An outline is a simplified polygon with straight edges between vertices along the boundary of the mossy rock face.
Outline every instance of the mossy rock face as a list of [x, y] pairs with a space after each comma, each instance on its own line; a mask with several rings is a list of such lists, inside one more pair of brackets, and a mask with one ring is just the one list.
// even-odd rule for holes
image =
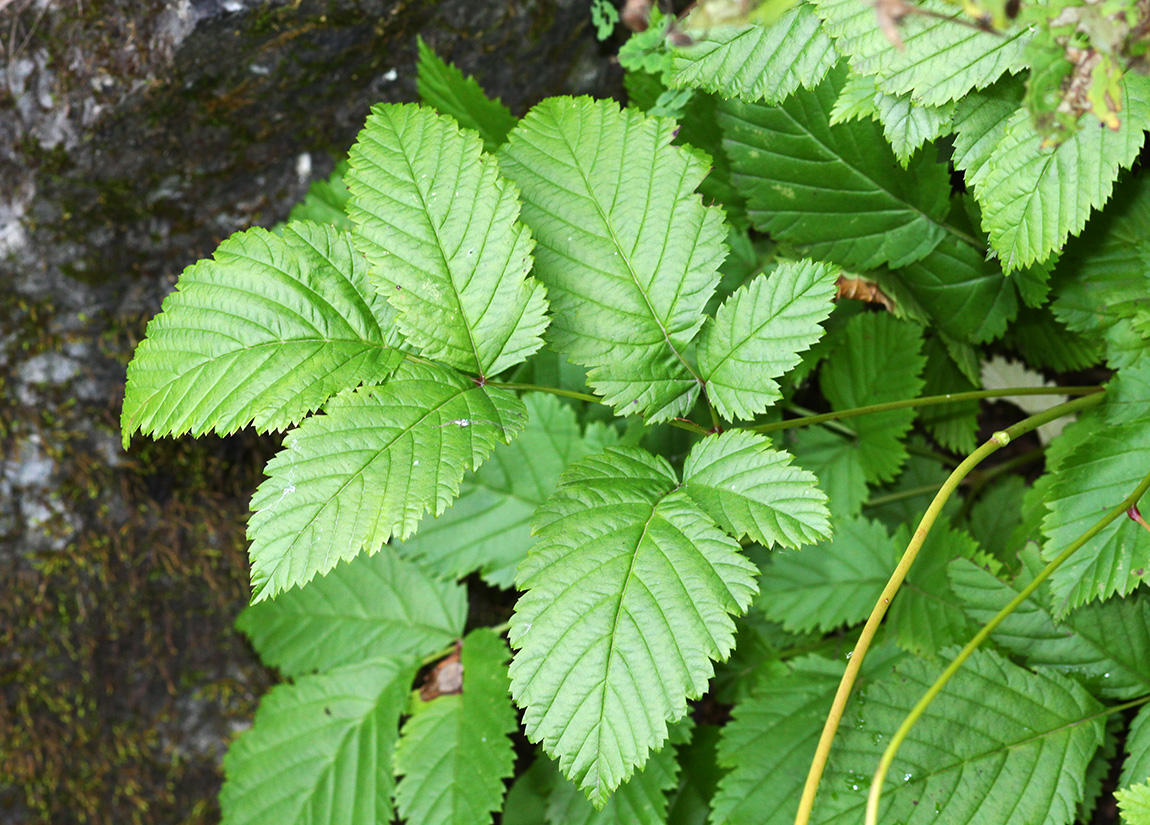
[[237, 229], [277, 223], [353, 141], [373, 102], [415, 100], [416, 33], [519, 112], [549, 93], [611, 92], [588, 24], [588, 0], [128, 0], [15, 0], [0, 7], [0, 306], [0, 519], [0, 572], [6, 583], [0, 616], [0, 822], [206, 823], [215, 821], [220, 757], [230, 735], [245, 724], [271, 678], [231, 626], [249, 595], [244, 528], [248, 501], [280, 439], [243, 433], [227, 439], [136, 440], [125, 454], [116, 429], [127, 359], [179, 272]]
[[0, 272], [16, 269], [24, 288], [58, 286], [55, 271], [95, 284], [129, 274], [155, 275], [180, 268], [211, 251], [221, 238], [246, 225], [275, 223], [307, 187], [309, 166], [318, 175], [349, 146], [373, 102], [415, 99], [415, 35], [419, 34], [518, 111], [548, 94], [603, 87], [603, 73], [585, 71], [595, 55], [585, 0], [538, 0], [531, 2], [456, 0], [301, 0], [273, 2], [218, 0], [58, 3], [51, 13], [37, 18], [33, 4], [16, 0], [16, 31], [28, 40], [0, 72], [0, 114], [12, 122], [0, 130], [0, 179], [16, 181], [12, 195], [0, 191]]

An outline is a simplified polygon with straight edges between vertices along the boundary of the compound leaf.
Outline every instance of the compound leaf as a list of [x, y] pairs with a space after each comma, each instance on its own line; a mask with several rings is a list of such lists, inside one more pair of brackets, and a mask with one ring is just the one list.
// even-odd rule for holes
[[477, 468], [500, 440], [506, 443], [525, 425], [525, 411], [519, 399], [511, 392], [476, 383], [442, 366], [404, 362], [387, 384], [344, 392], [326, 405], [325, 414], [313, 416], [285, 438], [285, 448], [266, 465], [267, 479], [253, 496], [249, 532], [254, 602], [304, 583], [364, 550], [374, 554], [391, 536], [408, 537], [426, 510], [441, 514], [457, 493], [465, 470]]
[[816, 629], [825, 633], [863, 621], [873, 607], [897, 563], [899, 549], [881, 523], [857, 517], [838, 521], [833, 539], [817, 547], [797, 552], [775, 552], [760, 582], [761, 593], [756, 603], [768, 618], [780, 622], [790, 632], [805, 632]]
[[[922, 333], [918, 327], [887, 314], [866, 313], [855, 316], [848, 323], [821, 375], [821, 389], [835, 411], [915, 397], [920, 394], [924, 383], [921, 377], [926, 359], [921, 353]], [[912, 409], [879, 412], [857, 417], [850, 422], [857, 435], [857, 451], [868, 482], [889, 481], [896, 476], [906, 456], [904, 437], [912, 425], [915, 415]]]
[[[713, 671], [712, 660], [726, 657], [734, 646], [732, 615], [746, 610], [756, 589], [754, 565], [741, 555], [738, 544], [718, 528], [684, 491], [666, 461], [636, 448], [611, 447], [566, 469], [553, 496], [539, 511], [533, 529], [540, 539], [519, 567], [516, 584], [524, 591], [511, 622], [510, 641], [518, 651], [511, 667], [513, 695], [523, 708], [528, 737], [559, 758], [561, 768], [599, 807], [668, 737], [668, 722], [684, 716], [687, 698], [701, 696]], [[581, 678], [567, 678], [576, 667]]]
[[[1111, 698], [1130, 698], [1150, 692], [1150, 603], [1143, 597], [1086, 605], [1070, 613], [1061, 623], [1053, 615], [1048, 584], [1044, 584], [1001, 623], [991, 636], [995, 642], [1025, 659], [1031, 667], [1049, 668], [1071, 676], [1084, 683], [1093, 693]], [[1033, 571], [1041, 569], [1042, 563], [1032, 545], [1022, 551], [1024, 570], [1010, 583], [1004, 582], [967, 559], [957, 559], [950, 563], [949, 572], [953, 588], [962, 600], [965, 611], [979, 624], [985, 624], [1033, 580]]]
[[731, 431], [701, 440], [692, 449], [683, 467], [683, 490], [718, 524], [737, 537], [747, 536], [768, 547], [778, 544], [794, 548], [829, 537], [830, 527], [825, 495], [817, 486], [817, 480], [813, 474], [792, 465], [793, 455], [772, 449], [768, 438], [744, 431]]
[[457, 584], [432, 579], [422, 568], [385, 550], [373, 555], [362, 554], [337, 566], [305, 587], [291, 589], [274, 598], [247, 607], [237, 620], [237, 627], [248, 636], [265, 664], [277, 667], [284, 676], [296, 676], [312, 671], [321, 671], [379, 656], [425, 656], [443, 648], [462, 633], [467, 611], [466, 589]]
[[838, 270], [827, 264], [805, 260], [783, 262], [766, 277], [760, 275], [730, 296], [703, 328], [698, 345], [699, 372], [706, 382], [706, 394], [726, 419], [750, 419], [764, 411], [781, 396], [777, 379], [800, 362], [800, 354], [821, 338], [824, 331], [821, 324], [830, 314]]
[[343, 825], [347, 823], [386, 823], [392, 819], [391, 793], [394, 785], [390, 765], [400, 715], [416, 667], [401, 660], [377, 658], [333, 669], [322, 674], [301, 677], [293, 683], [276, 686], [262, 699], [252, 727], [232, 743], [224, 760], [225, 781], [219, 797], [223, 825], [275, 825], [304, 822], [320, 825]]
[[872, 268], [884, 264], [900, 267], [926, 255], [944, 238], [950, 188], [946, 166], [918, 155], [906, 170], [899, 168], [876, 123], [858, 120], [830, 126], [831, 112], [845, 81], [845, 72], [836, 68], [814, 91], [800, 90], [777, 106], [727, 100], [719, 105], [719, 119], [732, 165], [735, 185], [747, 198], [748, 214], [756, 228], [797, 246], [812, 257], [827, 258], [847, 267]]
[[815, 0], [816, 11], [823, 21], [823, 28], [834, 39], [836, 50], [848, 57], [853, 71], [858, 74], [875, 76], [879, 89], [890, 94], [910, 93], [915, 102], [931, 106], [939, 106], [960, 98], [973, 89], [981, 89], [997, 80], [1004, 72], [1022, 67], [1024, 50], [1028, 37], [1025, 29], [1004, 34], [980, 31], [949, 19], [964, 14], [952, 5], [940, 0], [926, 0], [916, 5], [937, 16], [914, 14], [902, 19], [898, 29], [904, 48], [893, 48], [887, 35], [877, 23], [874, 9], [850, 0]]
[[[968, 660], [926, 710], [899, 751], [888, 774], [877, 821], [936, 823], [1033, 822], [1064, 824], [1073, 821], [1077, 804], [1084, 794], [1084, 771], [1102, 741], [1106, 710], [1077, 683], [1051, 672], [1031, 673], [992, 652], [978, 651]], [[893, 675], [868, 687], [857, 724], [843, 727], [823, 780], [825, 787], [857, 787], [854, 793], [825, 794], [817, 803], [813, 821], [825, 825], [859, 822], [865, 808], [870, 775], [887, 744], [886, 740], [934, 680], [940, 667], [913, 657], [898, 665]]]
[[798, 465], [814, 473], [818, 479], [820, 488], [827, 494], [829, 507], [836, 519], [847, 518], [857, 515], [867, 495], [867, 484], [860, 452], [856, 440], [827, 429], [812, 427], [786, 431], [783, 435], [783, 442], [796, 457]]
[[530, 232], [518, 221], [519, 207], [516, 189], [500, 177], [495, 160], [482, 152], [482, 143], [474, 133], [462, 131], [452, 119], [416, 105], [375, 105], [349, 156], [350, 216], [359, 228], [353, 239], [372, 266], [372, 278], [397, 312], [397, 328], [425, 356], [483, 376], [496, 374], [522, 361], [541, 347], [547, 304], [542, 285], [529, 276], [533, 243]]
[[516, 119], [502, 102], [488, 97], [472, 76], [464, 76], [459, 69], [439, 58], [421, 37], [417, 37], [418, 52], [417, 75], [418, 92], [422, 101], [440, 113], [452, 117], [463, 127], [478, 132], [484, 143], [485, 151], [494, 152], [506, 139], [507, 135], [516, 123]]
[[518, 728], [508, 689], [506, 662], [510, 654], [504, 642], [488, 628], [477, 629], [463, 639], [461, 655], [463, 680], [462, 693], [440, 695], [428, 701], [416, 698], [395, 752], [395, 773], [401, 777], [395, 795], [399, 815], [410, 825], [488, 825], [492, 813], [502, 806], [505, 790], [504, 780], [513, 774], [514, 750], [509, 735]]
[[725, 250], [721, 209], [703, 206], [695, 190], [707, 172], [707, 162], [693, 149], [670, 146], [677, 128], [673, 120], [647, 117], [631, 108], [620, 113], [615, 102], [553, 97], [534, 107], [515, 129], [500, 155], [503, 172], [522, 189], [523, 217], [538, 239], [535, 275], [547, 285], [553, 313], [549, 341], [573, 361], [589, 368], [589, 384], [621, 412], [645, 414], [652, 422], [687, 414], [699, 393], [700, 381], [684, 355], [704, 319], [703, 310], [716, 285]]
[[574, 461], [601, 450], [617, 440], [616, 430], [600, 425], [590, 425], [585, 435], [580, 429], [573, 409], [552, 395], [533, 393], [522, 396], [529, 417], [525, 429], [511, 444], [496, 447], [490, 459], [463, 480], [459, 498], [446, 512], [434, 519], [424, 519], [414, 537], [393, 545], [398, 553], [424, 563], [444, 576], [459, 577], [477, 570], [486, 581], [501, 588], [513, 585], [516, 567], [531, 547], [530, 523], [536, 509], [552, 493], [562, 471]]
[[752, 25], [718, 27], [701, 34], [693, 45], [672, 51], [671, 68], [666, 78], [671, 86], [701, 88], [728, 98], [735, 97], [772, 103], [781, 102], [801, 85], [809, 89], [818, 84], [837, 60], [837, 54], [830, 39], [824, 32], [811, 4], [801, 1], [770, 26]]
[[369, 283], [365, 265], [352, 247], [349, 235], [310, 222], [286, 225], [281, 237], [259, 228], [236, 234], [222, 243], [213, 256], [188, 267], [148, 328], [129, 366], [121, 423], [125, 446], [136, 429], [151, 436], [232, 432], [251, 423], [260, 431], [285, 429], [322, 405], [332, 394], [363, 381], [382, 381], [402, 356], [389, 345], [388, 330], [394, 314]]

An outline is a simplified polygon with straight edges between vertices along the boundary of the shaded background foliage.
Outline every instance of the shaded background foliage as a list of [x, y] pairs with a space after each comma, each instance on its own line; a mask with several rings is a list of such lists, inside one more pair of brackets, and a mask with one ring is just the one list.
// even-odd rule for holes
[[612, 91], [618, 83], [594, 45], [584, 0], [522, 2], [305, 0], [287, 3], [207, 0], [137, 0], [128, 3], [10, 0], [0, 6], [0, 404], [0, 576], [0, 822], [208, 822], [217, 819], [218, 762], [229, 735], [244, 727], [270, 678], [231, 626], [248, 595], [243, 516], [275, 440], [241, 434], [224, 440], [141, 442], [123, 454], [116, 435], [125, 361], [180, 270], [238, 228], [280, 221], [313, 180], [330, 172], [330, 155], [345, 152], [372, 102], [414, 99], [416, 33], [519, 112], [549, 93]]

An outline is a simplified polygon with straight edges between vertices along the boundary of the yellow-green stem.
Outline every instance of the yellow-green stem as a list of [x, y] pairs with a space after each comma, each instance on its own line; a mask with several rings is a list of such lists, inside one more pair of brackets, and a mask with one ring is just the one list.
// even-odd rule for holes
[[1035, 592], [1042, 583], [1078, 550], [1115, 520], [1130, 511], [1150, 487], [1150, 474], [1146, 475], [1132, 494], [1115, 507], [1066, 548], [1054, 559], [974, 636], [936, 680], [906, 717], [892, 738], [881, 758], [869, 791], [865, 821], [866, 825], [877, 825], [878, 808], [883, 784], [897, 752], [913, 726], [961, 666], [1004, 620]]
[[984, 459], [1016, 438], [1052, 420], [1098, 405], [1103, 400], [1103, 393], [1093, 393], [1029, 417], [994, 435], [959, 464], [952, 472], [935, 496], [920, 522], [909, 544], [870, 614], [848, 662], [823, 729], [806, 781], [794, 825], [808, 825], [820, 781], [826, 765], [832, 743], [864, 658], [892, 599], [896, 594], [942, 508], [963, 479]]
[[872, 405], [758, 425], [747, 429], [761, 433], [767, 433], [802, 426], [849, 418], [868, 414], [901, 409], [984, 399], [1032, 395], [1087, 395], [1102, 391], [1100, 386], [1071, 386], [1067, 387], [1020, 387], [998, 390], [982, 390], [922, 397]]

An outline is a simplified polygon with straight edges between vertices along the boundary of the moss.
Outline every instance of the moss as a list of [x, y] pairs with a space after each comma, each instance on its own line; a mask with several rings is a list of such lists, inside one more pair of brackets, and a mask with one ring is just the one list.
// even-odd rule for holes
[[[25, 808], [31, 820], [53, 825], [112, 822], [140, 825], [213, 822], [219, 818], [213, 802], [219, 781], [217, 756], [186, 740], [190, 703], [217, 717], [217, 727], [249, 718], [269, 679], [231, 623], [248, 598], [245, 531], [246, 503], [275, 444], [249, 433], [225, 439], [141, 441], [115, 467], [107, 464], [94, 441], [117, 437], [116, 411], [62, 397], [46, 399], [36, 415], [13, 416], [23, 422], [8, 432], [8, 446], [34, 432], [64, 475], [48, 496], [70, 520], [46, 523], [43, 529], [72, 539], [64, 551], [46, 551], [30, 559], [7, 555], [1, 562], [7, 597], [0, 601], [0, 703], [0, 789], [0, 807]], [[139, 322], [111, 327], [100, 343], [104, 353], [125, 360], [141, 330]], [[49, 309], [26, 305], [23, 314], [11, 313], [25, 332], [51, 321]], [[33, 336], [31, 350], [44, 351], [63, 347], [67, 339]]]

